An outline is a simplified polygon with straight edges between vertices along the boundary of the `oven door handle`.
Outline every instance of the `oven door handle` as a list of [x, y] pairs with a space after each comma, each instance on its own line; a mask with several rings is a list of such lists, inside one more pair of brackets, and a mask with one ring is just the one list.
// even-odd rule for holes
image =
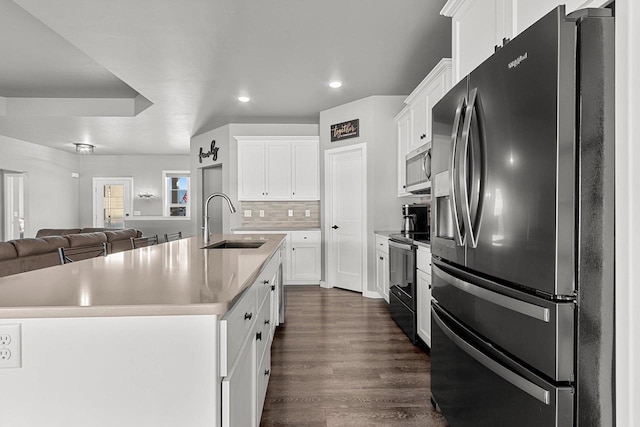
[[415, 246], [398, 242], [393, 240], [389, 240], [389, 246], [408, 251], [413, 251], [415, 248]]
[[481, 364], [492, 372], [534, 398], [547, 405], [550, 403], [550, 392], [525, 378], [510, 370], [492, 359], [461, 338], [445, 324], [436, 311], [431, 307], [431, 314], [433, 319], [447, 337], [461, 350]]

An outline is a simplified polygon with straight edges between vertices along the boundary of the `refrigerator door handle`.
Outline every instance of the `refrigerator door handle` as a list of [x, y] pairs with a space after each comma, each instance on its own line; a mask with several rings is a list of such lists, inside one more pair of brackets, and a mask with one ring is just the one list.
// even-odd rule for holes
[[[463, 126], [462, 135], [462, 148], [460, 156], [462, 167], [462, 182], [461, 191], [464, 227], [470, 240], [470, 244], [472, 248], [477, 248], [478, 240], [478, 230], [474, 230], [471, 219], [471, 205], [470, 200], [468, 175], [469, 171], [467, 160], [469, 156], [469, 141], [471, 122], [475, 107], [477, 96], [477, 87], [470, 92], [469, 102], [467, 104]], [[471, 167], [475, 168], [480, 165], [471, 164]]]
[[460, 222], [458, 215], [456, 198], [455, 182], [457, 174], [456, 171], [456, 157], [458, 136], [462, 114], [466, 107], [466, 98], [462, 97], [458, 103], [455, 116], [451, 138], [452, 144], [452, 149], [450, 171], [450, 200], [454, 225], [454, 238], [458, 246], [464, 246], [464, 239], [461, 231]]
[[449, 339], [464, 352], [491, 371], [513, 385], [546, 405], [550, 404], [550, 392], [521, 376], [517, 374], [490, 358], [457, 335], [454, 331], [450, 329], [432, 308], [431, 313], [433, 319]]
[[549, 323], [550, 321], [550, 309], [523, 301], [495, 292], [489, 290], [473, 284], [453, 276], [446, 272], [437, 265], [433, 263], [432, 270], [436, 275], [446, 282], [462, 291], [489, 302], [507, 309], [535, 319]]

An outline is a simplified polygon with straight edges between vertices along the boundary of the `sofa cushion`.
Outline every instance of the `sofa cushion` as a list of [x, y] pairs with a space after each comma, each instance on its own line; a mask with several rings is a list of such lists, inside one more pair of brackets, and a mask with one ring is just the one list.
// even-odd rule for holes
[[105, 228], [92, 228], [88, 227], [90, 228], [83, 228], [77, 233], [86, 233], [101, 232], [106, 231], [111, 229]]
[[35, 237], [54, 236], [59, 236], [71, 234], [76, 234], [81, 232], [82, 231], [78, 228], [73, 228], [75, 229], [39, 229]]
[[64, 247], [69, 246], [60, 240], [61, 239], [66, 240], [64, 237], [56, 236], [61, 238], [59, 239], [52, 239], [49, 236], [45, 241], [45, 238], [26, 238], [10, 241], [14, 246], [19, 257], [22, 257], [36, 255], [52, 252], [56, 252], [58, 247]]
[[13, 259], [17, 258], [18, 256], [15, 246], [12, 243], [8, 242], [0, 242], [0, 260], [4, 260]]
[[114, 230], [104, 231], [108, 242], [112, 242], [116, 241], [125, 240], [129, 241], [131, 237], [138, 237], [138, 231], [135, 229], [123, 229], [119, 230]]
[[108, 242], [105, 233], [101, 232], [96, 232], [94, 233], [89, 233], [73, 234], [65, 236], [68, 241], [70, 247], [75, 247], [93, 245]]

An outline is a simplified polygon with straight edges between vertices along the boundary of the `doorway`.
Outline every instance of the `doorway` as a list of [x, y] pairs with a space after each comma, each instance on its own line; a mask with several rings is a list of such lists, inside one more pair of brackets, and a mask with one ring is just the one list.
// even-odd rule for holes
[[4, 241], [24, 238], [25, 226], [25, 204], [24, 177], [22, 173], [4, 173], [4, 180]]
[[[223, 189], [222, 182], [222, 175], [223, 167], [221, 163], [207, 168], [202, 168], [202, 202], [204, 203], [209, 195], [213, 193], [221, 193]], [[223, 199], [220, 197], [215, 197], [210, 201], [209, 208], [209, 229], [212, 234], [223, 234]]]
[[133, 178], [93, 178], [93, 227], [100, 228], [107, 228], [120, 229], [125, 228], [125, 221], [131, 214], [133, 203], [132, 193], [133, 183]]
[[367, 269], [366, 250], [367, 244], [366, 231], [367, 227], [366, 214], [367, 199], [366, 194], [366, 144], [358, 144], [325, 151], [325, 198], [326, 202], [325, 213], [325, 225], [327, 272], [326, 276], [330, 287], [336, 287], [358, 292], [363, 292]]

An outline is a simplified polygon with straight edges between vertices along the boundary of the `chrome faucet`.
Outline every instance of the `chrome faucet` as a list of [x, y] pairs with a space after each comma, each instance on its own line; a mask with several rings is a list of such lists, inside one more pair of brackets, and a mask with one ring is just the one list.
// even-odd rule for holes
[[205, 245], [209, 244], [210, 239], [209, 226], [209, 216], [208, 209], [210, 200], [216, 197], [221, 197], [225, 199], [229, 207], [230, 213], [235, 213], [236, 210], [229, 197], [223, 193], [212, 193], [206, 200], [204, 207], [204, 212], [203, 235], [203, 241]]

